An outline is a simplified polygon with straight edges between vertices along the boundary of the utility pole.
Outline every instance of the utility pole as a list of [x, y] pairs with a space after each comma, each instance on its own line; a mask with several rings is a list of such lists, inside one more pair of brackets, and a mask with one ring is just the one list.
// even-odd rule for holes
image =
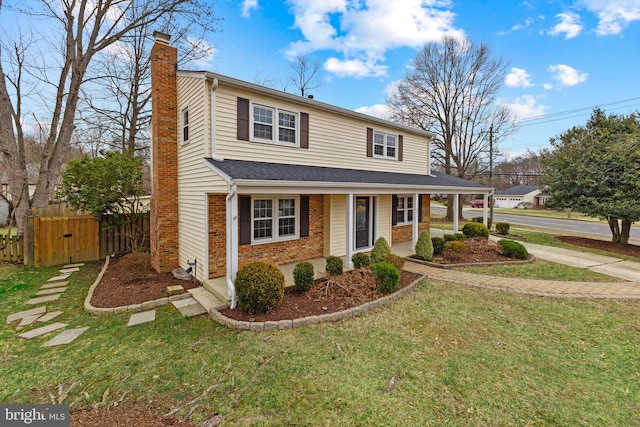
[[[490, 143], [489, 152], [490, 156], [489, 163], [489, 186], [493, 188], [493, 183], [492, 179], [493, 175], [493, 124], [491, 124], [489, 134], [489, 145]], [[494, 207], [493, 200], [493, 195], [489, 195], [490, 215], [490, 219], [489, 224], [493, 224], [493, 211]]]

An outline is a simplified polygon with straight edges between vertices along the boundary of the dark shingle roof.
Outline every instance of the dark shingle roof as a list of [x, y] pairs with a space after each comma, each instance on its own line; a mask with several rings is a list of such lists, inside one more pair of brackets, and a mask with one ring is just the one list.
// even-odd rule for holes
[[220, 160], [208, 158], [206, 160], [214, 167], [235, 180], [282, 181], [327, 183], [376, 184], [445, 187], [460, 187], [478, 189], [486, 189], [482, 185], [455, 177], [440, 173], [435, 173], [431, 176], [414, 174], [385, 172], [313, 166], [271, 163], [230, 159]]
[[539, 187], [531, 185], [520, 185], [495, 193], [495, 196], [520, 196], [528, 194], [539, 189]]

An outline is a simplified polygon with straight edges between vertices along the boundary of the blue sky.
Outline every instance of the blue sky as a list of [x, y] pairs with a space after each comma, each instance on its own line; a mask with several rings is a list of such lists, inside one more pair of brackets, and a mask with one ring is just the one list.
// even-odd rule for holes
[[445, 35], [465, 36], [475, 43], [488, 43], [495, 57], [503, 57], [509, 61], [508, 74], [499, 101], [509, 106], [519, 121], [543, 116], [543, 119], [523, 121], [518, 132], [500, 143], [501, 152], [508, 155], [547, 146], [549, 138], [575, 125], [584, 124], [595, 105], [612, 113], [627, 114], [640, 108], [640, 0], [497, 1], [383, 0], [248, 0], [240, 1], [218, 0], [213, 4], [216, 15], [222, 18], [219, 32], [209, 35], [208, 40], [214, 47], [214, 56], [209, 64], [192, 64], [190, 68], [209, 70], [251, 82], [269, 83], [274, 88], [283, 89], [282, 81], [292, 73], [289, 60], [297, 55], [305, 55], [322, 65], [322, 87], [313, 91], [316, 99], [331, 104], [376, 115], [383, 111], [387, 94], [395, 82], [404, 76], [418, 50], [426, 43], [439, 40]]

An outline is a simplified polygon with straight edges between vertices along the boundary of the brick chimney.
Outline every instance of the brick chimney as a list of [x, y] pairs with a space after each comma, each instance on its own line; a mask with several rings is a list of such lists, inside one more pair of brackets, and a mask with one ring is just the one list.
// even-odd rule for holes
[[177, 49], [169, 44], [170, 36], [157, 31], [153, 34], [155, 41], [151, 54], [152, 112], [152, 140], [151, 147], [152, 169], [152, 187], [150, 229], [151, 263], [157, 272], [167, 272], [179, 266], [178, 247], [178, 190], [177, 167], [177, 134], [178, 126], [176, 70], [177, 66]]

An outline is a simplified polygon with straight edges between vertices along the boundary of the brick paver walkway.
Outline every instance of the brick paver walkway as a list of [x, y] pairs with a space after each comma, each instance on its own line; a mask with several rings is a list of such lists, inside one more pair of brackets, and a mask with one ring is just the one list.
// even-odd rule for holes
[[442, 281], [471, 286], [539, 296], [573, 298], [604, 298], [627, 299], [640, 299], [640, 282], [571, 282], [499, 277], [480, 275], [462, 272], [455, 270], [437, 268], [407, 261], [404, 268], [420, 274], [427, 274], [428, 279]]

